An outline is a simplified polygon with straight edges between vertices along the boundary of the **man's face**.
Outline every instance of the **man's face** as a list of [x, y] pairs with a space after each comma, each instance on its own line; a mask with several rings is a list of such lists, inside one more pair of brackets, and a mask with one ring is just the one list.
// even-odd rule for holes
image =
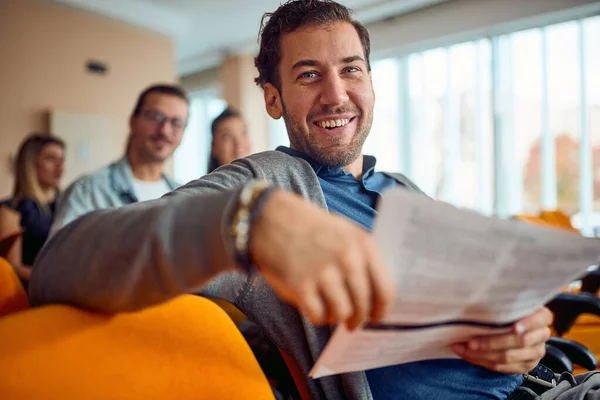
[[279, 66], [280, 84], [281, 92], [270, 84], [265, 84], [265, 97], [269, 114], [274, 118], [284, 117], [292, 148], [303, 152], [322, 164], [331, 167], [343, 167], [349, 165], [361, 154], [362, 148], [371, 128], [374, 103], [374, 93], [365, 55], [358, 35], [354, 27], [349, 23], [341, 21], [321, 26], [309, 26], [282, 36], [280, 45], [282, 54]]
[[139, 114], [132, 116], [130, 123], [131, 140], [130, 145], [130, 151], [134, 151], [144, 160], [151, 162], [162, 162], [171, 156], [180, 143], [188, 118], [188, 106], [185, 100], [173, 95], [158, 93], [150, 93], [145, 98]]

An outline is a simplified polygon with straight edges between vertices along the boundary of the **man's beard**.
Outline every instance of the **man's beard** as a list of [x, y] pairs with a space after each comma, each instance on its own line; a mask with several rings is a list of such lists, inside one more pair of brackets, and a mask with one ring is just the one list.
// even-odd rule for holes
[[303, 131], [303, 127], [301, 123], [293, 118], [287, 111], [285, 104], [282, 104], [283, 108], [283, 117], [290, 141], [291, 147], [304, 153], [318, 163], [324, 166], [334, 168], [342, 168], [350, 164], [358, 158], [361, 154], [364, 143], [369, 134], [372, 124], [373, 112], [362, 113], [354, 107], [344, 107], [328, 108], [323, 110], [316, 115], [307, 118], [310, 122], [315, 117], [325, 117], [329, 115], [333, 116], [346, 113], [351, 113], [355, 115], [357, 129], [350, 143], [345, 145], [341, 144], [343, 138], [333, 135], [327, 138], [328, 143], [324, 145], [315, 141], [311, 141], [307, 134]]

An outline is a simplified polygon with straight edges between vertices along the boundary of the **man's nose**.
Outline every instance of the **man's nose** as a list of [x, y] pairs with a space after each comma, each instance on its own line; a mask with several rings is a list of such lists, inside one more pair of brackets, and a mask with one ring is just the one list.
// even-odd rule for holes
[[167, 136], [171, 135], [173, 128], [170, 121], [169, 120], [165, 120], [160, 123], [159, 122], [158, 128], [159, 132]]
[[323, 82], [322, 91], [320, 100], [321, 104], [331, 106], [335, 106], [345, 104], [349, 99], [347, 91], [347, 87], [346, 83], [339, 75], [335, 74], [330, 74], [325, 76], [322, 82]]

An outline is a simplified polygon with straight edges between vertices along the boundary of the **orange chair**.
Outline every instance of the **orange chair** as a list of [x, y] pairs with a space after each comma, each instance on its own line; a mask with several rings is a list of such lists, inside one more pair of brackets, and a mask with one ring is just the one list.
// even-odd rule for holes
[[6, 315], [22, 311], [28, 309], [29, 305], [27, 295], [20, 281], [12, 267], [5, 259], [0, 257], [0, 319]]
[[274, 395], [262, 371], [247, 344], [229, 317], [213, 302], [197, 296], [181, 296], [167, 303], [135, 313], [108, 315], [93, 313], [62, 305], [55, 305], [29, 309], [23, 289], [14, 285], [19, 282], [11, 266], [0, 258], [0, 308], [4, 315], [0, 319], [0, 398], [15, 400], [26, 399], [47, 400], [70, 399], [102, 400], [111, 399], [177, 400], [196, 399], [273, 399]]
[[539, 215], [543, 220], [552, 225], [563, 229], [575, 232], [580, 232], [572, 226], [570, 219], [568, 215], [559, 210], [542, 210]]

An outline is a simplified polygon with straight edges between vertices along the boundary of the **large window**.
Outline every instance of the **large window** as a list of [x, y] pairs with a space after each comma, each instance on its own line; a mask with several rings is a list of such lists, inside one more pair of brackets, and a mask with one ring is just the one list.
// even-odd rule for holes
[[583, 200], [589, 197], [593, 199], [590, 203], [582, 201], [582, 213], [590, 226], [600, 227], [600, 218], [596, 213], [600, 213], [600, 53], [597, 41], [600, 36], [600, 17], [596, 17], [585, 20], [582, 27], [583, 33], [583, 40], [580, 44], [583, 57], [582, 80], [582, 88], [583, 92], [580, 112], [582, 121], [581, 130], [581, 150], [586, 149], [580, 153], [582, 167], [580, 185], [581, 190], [580, 195]]
[[600, 16], [476, 40], [373, 62], [373, 79], [377, 97], [373, 132], [365, 148], [383, 161], [380, 169], [398, 169], [411, 177], [429, 195], [456, 205], [506, 217], [520, 213], [534, 213], [544, 209], [560, 209], [573, 216], [573, 221], [587, 233], [592, 233], [594, 226], [600, 226], [600, 217], [595, 221], [594, 212], [600, 213], [600, 71], [600, 49], [594, 41], [600, 36]]
[[399, 72], [395, 60], [383, 60], [374, 64], [372, 68], [373, 84], [377, 99], [374, 111], [374, 119], [371, 131], [364, 145], [364, 151], [369, 154], [373, 154], [377, 156], [378, 164], [379, 169], [387, 171], [398, 171], [400, 167], [400, 162], [397, 156], [399, 148], [399, 121], [398, 74]]
[[483, 156], [492, 152], [490, 45], [488, 39], [412, 54], [402, 59], [389, 59], [375, 62], [373, 66], [373, 80], [377, 97], [374, 127], [364, 152], [372, 152], [384, 161], [379, 168], [397, 169], [411, 177], [431, 196], [464, 207], [474, 208], [486, 213], [492, 213], [493, 192], [492, 156]]

